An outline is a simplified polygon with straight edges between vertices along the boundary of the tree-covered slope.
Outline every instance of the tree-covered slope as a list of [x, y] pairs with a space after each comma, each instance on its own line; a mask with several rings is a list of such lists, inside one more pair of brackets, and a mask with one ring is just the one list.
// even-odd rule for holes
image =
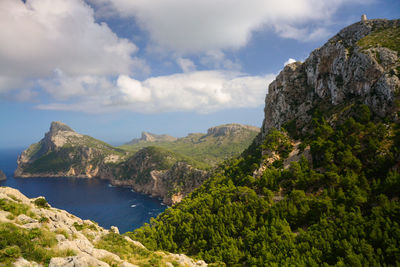
[[399, 122], [400, 102], [399, 58], [396, 51], [384, 46], [386, 42], [382, 40], [367, 48], [360, 45], [368, 38], [388, 29], [392, 32], [399, 32], [400, 21], [372, 20], [355, 24], [344, 29], [321, 48], [314, 51], [304, 63], [296, 63], [286, 66], [269, 88], [266, 100], [265, 117], [261, 133], [251, 146], [238, 158], [227, 161], [198, 189], [193, 192], [179, 204], [167, 210], [156, 219], [130, 234], [150, 248], [189, 254], [211, 262], [220, 262], [228, 265], [261, 266], [381, 266], [395, 266], [400, 264], [400, 126]]

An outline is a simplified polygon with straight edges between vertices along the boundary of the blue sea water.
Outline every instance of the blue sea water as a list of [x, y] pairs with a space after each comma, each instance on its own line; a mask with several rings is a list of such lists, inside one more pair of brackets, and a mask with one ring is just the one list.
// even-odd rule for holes
[[106, 181], [98, 179], [67, 178], [14, 178], [13, 173], [17, 166], [16, 161], [18, 154], [24, 149], [0, 149], [0, 169], [3, 170], [7, 177], [7, 181], [1, 181], [0, 186], [8, 186], [19, 190], [28, 197], [33, 197], [44, 196], [51, 206], [65, 210], [83, 219], [90, 219], [96, 222], [101, 226], [107, 228], [113, 225], [118, 227], [121, 233], [134, 230], [150, 220], [151, 217], [155, 217], [166, 208], [159, 199], [153, 198], [140, 193], [134, 192], [129, 188], [113, 187]]

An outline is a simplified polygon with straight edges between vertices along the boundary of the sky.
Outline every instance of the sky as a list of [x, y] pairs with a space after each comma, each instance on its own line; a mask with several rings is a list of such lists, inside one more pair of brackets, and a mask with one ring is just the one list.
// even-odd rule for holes
[[40, 140], [49, 128], [51, 121], [62, 121], [77, 131], [116, 145], [121, 144], [138, 137], [144, 131], [181, 137], [193, 132], [205, 132], [210, 127], [227, 123], [242, 123], [260, 127], [264, 116], [264, 102], [269, 84], [287, 63], [305, 60], [312, 51], [322, 45], [342, 28], [360, 20], [361, 14], [366, 14], [369, 19], [375, 18], [400, 19], [400, 1], [392, 0], [155, 0], [0, 0], [0, 148], [25, 147]]

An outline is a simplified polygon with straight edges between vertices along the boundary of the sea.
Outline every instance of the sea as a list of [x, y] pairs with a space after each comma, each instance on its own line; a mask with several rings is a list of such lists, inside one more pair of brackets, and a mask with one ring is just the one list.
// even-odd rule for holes
[[16, 188], [29, 198], [41, 196], [45, 197], [49, 204], [53, 207], [65, 210], [83, 219], [89, 219], [94, 221], [104, 228], [109, 228], [116, 225], [122, 233], [134, 230], [149, 222], [151, 217], [155, 217], [167, 208], [160, 199], [150, 197], [150, 196], [136, 192], [129, 188], [119, 187], [115, 187], [105, 180], [97, 179], [75, 178], [68, 177], [62, 178], [14, 178], [13, 174], [17, 166], [16, 162], [18, 156], [25, 148], [10, 148], [6, 149], [0, 149], [0, 168], [7, 176], [7, 181], [0, 181], [0, 186], [5, 186]]

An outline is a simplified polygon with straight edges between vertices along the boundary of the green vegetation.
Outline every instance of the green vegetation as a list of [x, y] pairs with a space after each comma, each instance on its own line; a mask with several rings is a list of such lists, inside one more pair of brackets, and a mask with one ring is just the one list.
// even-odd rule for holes
[[33, 201], [33, 202], [37, 207], [42, 208], [49, 208], [48, 202], [47, 202], [45, 198], [38, 198]]
[[34, 215], [30, 210], [29, 206], [21, 203], [13, 202], [15, 201], [10, 201], [6, 199], [0, 199], [0, 210], [3, 210], [8, 212], [11, 213], [12, 216], [17, 216], [21, 214], [24, 214], [31, 217], [34, 217]]
[[253, 172], [260, 167], [263, 151], [273, 149], [283, 157], [291, 150], [288, 134], [272, 130], [261, 145], [254, 143], [237, 159], [230, 160], [221, 165], [212, 177], [180, 203], [169, 209], [145, 226], [129, 234], [133, 238], [138, 239], [148, 248], [188, 254], [212, 262], [223, 262], [229, 266], [239, 264], [247, 266], [319, 266], [391, 266], [400, 264], [400, 176], [397, 163], [400, 156], [400, 124], [376, 116], [364, 105], [349, 104], [346, 110], [347, 117], [340, 116], [340, 120], [335, 120], [335, 114], [315, 112], [310, 134], [302, 137], [303, 149], [309, 144], [311, 148], [312, 162], [303, 157], [297, 162], [293, 162], [288, 169], [283, 169], [281, 164], [274, 164], [263, 171], [261, 177], [253, 177]]
[[234, 156], [237, 156], [249, 146], [258, 133], [259, 132], [252, 130], [244, 129], [236, 134], [216, 136], [198, 133], [188, 135], [175, 141], [163, 142], [141, 142], [134, 144], [123, 145], [119, 148], [132, 152], [136, 152], [145, 147], [153, 146], [162, 148], [187, 157], [192, 159], [197, 162], [200, 162], [207, 166], [214, 166], [223, 161]]
[[97, 227], [93, 224], [90, 224], [86, 223], [80, 224], [76, 222], [74, 222], [73, 227], [74, 225], [75, 229], [79, 231], [83, 231], [85, 229], [89, 229], [94, 231], [98, 231]]
[[60, 250], [53, 248], [57, 243], [55, 236], [55, 234], [47, 230], [35, 228], [29, 230], [20, 228], [10, 223], [4, 223], [0, 222], [0, 265], [10, 266], [17, 258], [22, 257], [28, 260], [47, 265], [52, 257], [65, 257], [74, 255], [74, 252], [70, 250]]
[[[167, 262], [175, 262], [167, 256], [162, 253], [153, 252], [146, 249], [138, 246], [133, 243], [128, 241], [122, 236], [118, 234], [114, 233], [110, 233], [105, 235], [97, 242], [95, 246], [100, 249], [104, 249], [118, 255], [121, 259], [143, 267], [158, 266], [168, 266], [164, 264]], [[118, 263], [114, 259], [110, 258], [104, 258], [103, 260], [111, 266], [118, 266]], [[178, 264], [175, 265], [178, 266]]]
[[397, 52], [400, 53], [400, 29], [399, 27], [395, 27], [393, 28], [388, 28], [386, 29], [373, 31], [372, 33], [361, 39], [357, 42], [357, 45], [361, 47], [363, 49], [367, 49], [377, 47], [385, 47]]

